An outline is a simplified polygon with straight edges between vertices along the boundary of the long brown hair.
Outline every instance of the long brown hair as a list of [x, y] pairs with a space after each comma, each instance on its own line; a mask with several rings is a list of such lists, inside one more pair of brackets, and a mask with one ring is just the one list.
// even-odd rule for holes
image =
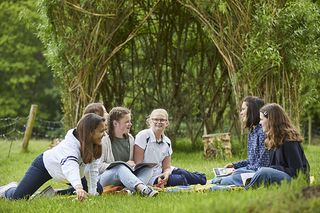
[[80, 147], [80, 149], [82, 158], [84, 163], [89, 163], [96, 159], [100, 158], [102, 153], [102, 151], [101, 144], [94, 144], [92, 139], [92, 135], [97, 127], [105, 122], [105, 118], [102, 117], [94, 113], [90, 113], [83, 115], [83, 116], [78, 123], [76, 129], [77, 137], [80, 142], [81, 149]]
[[265, 130], [266, 138], [265, 143], [267, 148], [270, 149], [276, 148], [282, 145], [285, 141], [285, 140], [302, 142], [302, 138], [299, 133], [293, 125], [290, 119], [284, 110], [281, 106], [275, 103], [271, 103], [266, 105], [260, 109], [260, 112], [267, 118], [267, 122]]
[[[128, 108], [124, 107], [115, 107], [110, 110], [107, 123], [108, 123], [108, 134], [110, 138], [111, 142], [114, 137], [114, 128], [113, 121], [118, 121], [124, 117], [125, 115], [130, 114], [131, 114], [131, 112]], [[125, 138], [128, 138], [128, 135], [124, 135]]]

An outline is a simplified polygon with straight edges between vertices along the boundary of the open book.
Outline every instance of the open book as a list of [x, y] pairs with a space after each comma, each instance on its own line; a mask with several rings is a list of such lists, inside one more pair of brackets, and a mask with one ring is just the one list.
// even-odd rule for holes
[[234, 168], [213, 168], [213, 171], [216, 177], [220, 177], [227, 176], [233, 173], [235, 170]]
[[137, 164], [133, 167], [131, 166], [127, 163], [123, 161], [115, 161], [111, 163], [110, 163], [106, 169], [110, 169], [116, 166], [121, 164], [126, 166], [128, 168], [133, 172], [138, 170], [142, 168], [148, 167], [151, 168], [157, 165], [156, 163], [141, 163]]
[[243, 173], [239, 174], [241, 175], [241, 179], [244, 187], [245, 186], [248, 185], [250, 182], [255, 173], [253, 172], [249, 172], [251, 173]]

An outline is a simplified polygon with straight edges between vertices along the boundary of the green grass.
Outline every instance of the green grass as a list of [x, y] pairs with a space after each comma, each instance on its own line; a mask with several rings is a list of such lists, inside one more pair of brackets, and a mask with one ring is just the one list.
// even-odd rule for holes
[[[303, 181], [296, 180], [289, 184], [285, 184], [268, 188], [261, 188], [256, 190], [242, 191], [222, 191], [199, 193], [161, 193], [157, 198], [144, 198], [136, 195], [130, 196], [110, 194], [91, 198], [82, 203], [77, 201], [72, 197], [58, 196], [50, 198], [41, 198], [28, 201], [24, 200], [15, 201], [11, 201], [0, 199], [0, 212], [21, 212], [25, 213], [30, 212], [269, 212], [319, 212], [320, 204], [320, 197], [315, 197], [308, 200], [302, 196], [301, 190], [304, 186]], [[29, 145], [29, 153], [21, 153], [21, 142], [16, 141], [12, 142], [12, 146], [9, 158], [8, 155], [11, 142], [5, 141], [0, 141], [0, 186], [12, 181], [19, 181], [34, 158], [48, 147], [49, 141], [36, 141], [32, 140]], [[206, 173], [208, 178], [212, 178], [212, 168], [225, 165], [229, 161], [240, 160], [237, 158], [226, 160], [214, 160], [210, 161], [204, 160], [201, 151], [189, 152], [175, 151], [173, 157], [173, 165], [193, 171], [201, 171]], [[311, 175], [315, 176], [315, 184], [319, 184], [320, 170], [319, 158], [320, 146], [305, 146], [305, 151], [311, 167]], [[57, 188], [65, 185], [50, 180], [46, 185], [50, 184]]]

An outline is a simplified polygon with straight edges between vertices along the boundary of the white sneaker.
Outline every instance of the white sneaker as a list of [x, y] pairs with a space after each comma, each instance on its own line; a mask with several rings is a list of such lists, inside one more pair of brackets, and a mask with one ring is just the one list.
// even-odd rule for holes
[[156, 197], [158, 195], [158, 191], [155, 190], [148, 186], [147, 186], [141, 191], [141, 195], [147, 197]]
[[15, 187], [17, 187], [18, 183], [17, 185], [17, 182], [12, 182], [8, 184], [0, 187], [0, 198], [5, 198], [5, 192], [9, 189]]

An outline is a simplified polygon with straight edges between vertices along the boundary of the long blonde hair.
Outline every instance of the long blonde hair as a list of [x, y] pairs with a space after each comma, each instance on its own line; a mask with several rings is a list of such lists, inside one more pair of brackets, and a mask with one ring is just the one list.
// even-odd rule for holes
[[260, 109], [260, 111], [267, 119], [266, 127], [265, 130], [266, 138], [265, 143], [267, 148], [270, 149], [276, 148], [282, 145], [285, 141], [285, 140], [290, 141], [295, 141], [302, 142], [303, 138], [301, 137], [299, 133], [293, 125], [290, 119], [284, 110], [280, 105], [275, 103], [270, 103], [272, 104], [267, 104]]

